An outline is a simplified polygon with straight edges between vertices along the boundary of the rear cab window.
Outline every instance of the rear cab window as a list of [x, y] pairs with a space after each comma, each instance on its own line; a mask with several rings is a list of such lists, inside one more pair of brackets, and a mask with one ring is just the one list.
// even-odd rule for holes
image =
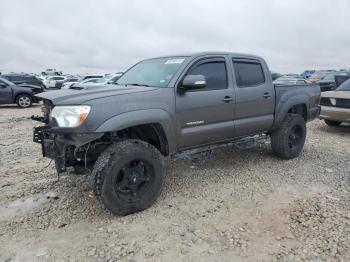
[[243, 88], [245, 87], [256, 86], [263, 84], [266, 82], [264, 71], [261, 62], [257, 60], [249, 59], [237, 59], [233, 58], [232, 60], [234, 69], [234, 72], [236, 80], [237, 86]]

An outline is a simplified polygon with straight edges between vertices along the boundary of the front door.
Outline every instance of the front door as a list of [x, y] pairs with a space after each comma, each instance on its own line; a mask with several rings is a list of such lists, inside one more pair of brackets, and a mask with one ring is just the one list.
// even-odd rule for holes
[[183, 77], [187, 75], [203, 75], [206, 80], [206, 87], [202, 89], [192, 90], [188, 90], [185, 92], [177, 92], [176, 101], [177, 128], [178, 146], [179, 149], [185, 149], [194, 146], [208, 144], [232, 138], [234, 133], [234, 126], [233, 122], [234, 114], [234, 92], [232, 84], [232, 78], [227, 75], [231, 68], [224, 57], [216, 57], [203, 59], [195, 61]]

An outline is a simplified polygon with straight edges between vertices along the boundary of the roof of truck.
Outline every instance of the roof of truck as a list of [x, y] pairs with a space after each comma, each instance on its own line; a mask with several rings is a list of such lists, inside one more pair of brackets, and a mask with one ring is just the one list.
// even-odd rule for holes
[[176, 57], [197, 57], [207, 55], [228, 55], [240, 57], [246, 57], [258, 59], [262, 59], [263, 58], [255, 55], [242, 53], [227, 52], [211, 51], [207, 51], [205, 52], [199, 52], [187, 53], [170, 55], [158, 56], [160, 57], [155, 57], [153, 58], [157, 58]]

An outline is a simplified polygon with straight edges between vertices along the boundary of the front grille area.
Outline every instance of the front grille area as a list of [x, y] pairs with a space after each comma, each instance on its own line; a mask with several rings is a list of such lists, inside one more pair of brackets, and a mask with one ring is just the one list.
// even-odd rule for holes
[[321, 98], [320, 103], [321, 107], [322, 105], [325, 106], [332, 106], [332, 105], [329, 98]]
[[349, 108], [350, 108], [350, 99], [337, 99], [336, 102], [336, 107]]
[[350, 108], [350, 99], [345, 99], [337, 98], [336, 101], [336, 105], [332, 105], [332, 104], [329, 98], [321, 98], [320, 105], [323, 106], [329, 106], [343, 108]]

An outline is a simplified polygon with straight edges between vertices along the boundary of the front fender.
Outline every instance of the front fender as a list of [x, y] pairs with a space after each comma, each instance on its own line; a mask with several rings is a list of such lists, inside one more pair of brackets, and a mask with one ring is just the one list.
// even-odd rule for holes
[[170, 154], [176, 150], [176, 140], [175, 129], [173, 125], [173, 117], [169, 113], [164, 110], [160, 109], [147, 109], [143, 110], [131, 111], [114, 116], [103, 123], [97, 128], [96, 132], [111, 132], [120, 130], [134, 126], [146, 124], [159, 123], [163, 127], [169, 147]]

